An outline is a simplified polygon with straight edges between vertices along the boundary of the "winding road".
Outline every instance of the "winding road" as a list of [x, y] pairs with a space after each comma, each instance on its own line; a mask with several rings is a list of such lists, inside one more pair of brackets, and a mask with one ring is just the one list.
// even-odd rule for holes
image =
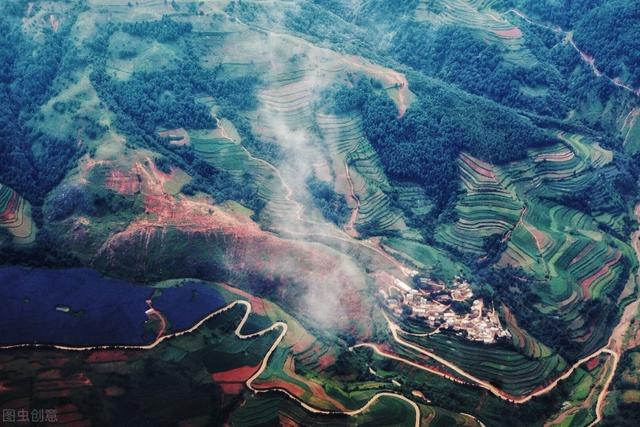
[[[477, 386], [485, 389], [500, 398], [515, 404], [523, 404], [538, 396], [545, 394], [551, 391], [562, 381], [570, 377], [576, 369], [590, 360], [603, 354], [610, 355], [612, 362], [610, 369], [604, 373], [608, 375], [606, 380], [598, 396], [595, 411], [596, 419], [587, 427], [592, 427], [603, 420], [603, 411], [607, 395], [615, 374], [621, 355], [624, 350], [624, 340], [632, 320], [640, 309], [640, 298], [637, 299], [626, 307], [619, 322], [613, 330], [607, 345], [575, 362], [570, 368], [550, 383], [545, 386], [525, 395], [519, 396], [514, 396], [479, 378], [432, 352], [406, 340], [400, 335], [411, 335], [411, 333], [404, 331], [385, 314], [384, 315], [393, 338], [400, 345], [415, 351], [438, 362]], [[406, 358], [382, 350], [378, 344], [370, 343], [355, 344], [351, 349], [362, 347], [371, 348], [381, 356], [398, 361], [456, 382], [461, 381], [446, 373], [430, 367], [422, 365]], [[640, 263], [640, 228], [631, 235], [631, 242]], [[636, 216], [640, 219], [640, 202], [635, 209]], [[640, 275], [636, 271], [636, 281]]]
[[581, 59], [589, 66], [596, 77], [603, 77], [616, 86], [625, 90], [637, 96], [640, 96], [640, 88], [634, 88], [625, 83], [618, 77], [612, 77], [606, 74], [595, 65], [595, 58], [582, 50], [577, 46], [573, 38], [573, 32], [564, 30], [558, 26], [553, 26], [544, 24], [534, 21], [522, 12], [515, 9], [510, 9], [502, 15], [505, 15], [510, 13], [514, 14], [532, 25], [547, 29], [558, 34], [562, 34], [575, 51], [579, 53]]
[[265, 329], [249, 334], [243, 334], [242, 330], [252, 311], [251, 303], [245, 300], [236, 300], [209, 314], [196, 323], [190, 328], [182, 331], [157, 337], [152, 343], [145, 345], [109, 345], [87, 346], [71, 346], [29, 343], [0, 346], [0, 350], [27, 348], [56, 349], [66, 351], [122, 350], [151, 350], [166, 340], [194, 332], [210, 319], [233, 308], [238, 305], [245, 307], [245, 313], [233, 333], [240, 339], [244, 340], [254, 338], [279, 329], [280, 333], [263, 358], [259, 368], [246, 382], [246, 386], [255, 393], [263, 393], [275, 390], [285, 394], [309, 412], [316, 414], [356, 416], [366, 412], [382, 397], [390, 397], [400, 399], [411, 405], [415, 412], [415, 427], [420, 427], [421, 412], [419, 406], [412, 400], [401, 394], [389, 392], [380, 392], [375, 394], [359, 409], [348, 411], [329, 410], [319, 409], [308, 404], [284, 389], [280, 388], [258, 389], [253, 386], [253, 382], [262, 374], [267, 367], [270, 357], [282, 341], [288, 330], [288, 325], [282, 321], [277, 321]]

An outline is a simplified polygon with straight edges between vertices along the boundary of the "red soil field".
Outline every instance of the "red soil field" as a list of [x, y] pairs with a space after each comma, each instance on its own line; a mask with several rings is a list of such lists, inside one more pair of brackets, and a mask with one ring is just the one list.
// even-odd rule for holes
[[91, 386], [92, 384], [91, 380], [83, 373], [77, 373], [66, 379], [54, 380], [49, 380], [37, 381], [35, 384], [35, 390], [50, 390], [57, 389], [76, 388], [80, 387]]
[[574, 157], [574, 153], [568, 149], [567, 151], [558, 153], [553, 153], [539, 154], [535, 159], [536, 162], [547, 161], [557, 162], [568, 161]]
[[48, 370], [38, 373], [37, 378], [39, 380], [51, 380], [60, 379], [61, 377], [61, 370], [59, 369], [48, 369]]
[[520, 29], [516, 27], [514, 27], [507, 30], [493, 30], [493, 33], [499, 36], [500, 37], [507, 39], [516, 39], [522, 37], [522, 33]]
[[115, 386], [110, 386], [112, 387], [106, 387], [104, 390], [104, 394], [109, 397], [113, 397], [122, 395], [126, 392], [123, 388]]
[[292, 351], [296, 354], [298, 354], [304, 351], [313, 345], [315, 341], [313, 338], [309, 337], [305, 340], [295, 339], [294, 346], [293, 344]]
[[55, 32], [57, 32], [59, 28], [60, 23], [58, 19], [57, 19], [55, 15], [51, 14], [49, 17], [50, 22], [52, 30]]
[[78, 408], [73, 404], [63, 404], [65, 405], [60, 405], [55, 408], [56, 410], [57, 419], [58, 423], [68, 425], [74, 423], [86, 423], [80, 425], [87, 425], [88, 420], [83, 420], [83, 415], [78, 412]]
[[319, 358], [318, 361], [319, 365], [321, 369], [325, 369], [330, 366], [334, 364], [336, 360], [334, 356], [329, 354], [325, 354]]
[[[295, 362], [293, 357], [289, 356], [286, 361], [283, 368], [283, 372], [290, 377], [304, 383], [311, 391], [313, 396], [323, 401], [331, 403], [336, 408], [342, 411], [346, 411], [344, 405], [327, 394], [323, 387], [319, 384], [296, 373], [295, 368]], [[302, 398], [302, 395], [297, 395], [297, 397]]]
[[[323, 286], [330, 280], [332, 294], [341, 306], [349, 307], [349, 316], [339, 316], [335, 317], [336, 327], [353, 329], [365, 313], [362, 296], [359, 292], [365, 285], [363, 277], [357, 269], [338, 254], [323, 248], [303, 242], [283, 239], [261, 228], [247, 216], [214, 205], [210, 198], [168, 194], [164, 190], [165, 183], [174, 178], [177, 168], [165, 174], [157, 168], [150, 157], [140, 157], [130, 169], [140, 178], [140, 193], [143, 198], [145, 213], [129, 224], [124, 230], [110, 235], [97, 255], [110, 265], [123, 265], [135, 262], [143, 268], [151, 268], [157, 257], [149, 255], [149, 247], [153, 243], [154, 247], [164, 248], [165, 229], [184, 233], [186, 239], [204, 241], [225, 247], [224, 257], [220, 262], [225, 269], [233, 273], [232, 281], [243, 281], [250, 277], [257, 277], [273, 283], [278, 299], [292, 299], [287, 295], [299, 292], [306, 287]], [[255, 304], [255, 312], [260, 314], [261, 306], [260, 302], [247, 295], [248, 300]], [[135, 260], [125, 258], [127, 253], [140, 254], [140, 258]]]
[[126, 361], [129, 359], [125, 351], [121, 350], [95, 350], [88, 356], [87, 361], [89, 363], [106, 363]]
[[260, 315], [265, 315], [266, 313], [265, 305], [263, 300], [252, 295], [240, 289], [235, 288], [227, 284], [221, 284], [222, 287], [228, 291], [244, 298], [248, 300], [252, 307], [252, 313]]
[[297, 427], [301, 426], [298, 423], [291, 419], [283, 415], [279, 415], [279, 423], [281, 427]]
[[614, 258], [603, 265], [600, 269], [590, 276], [585, 279], [581, 282], [581, 287], [585, 298], [590, 298], [590, 291], [589, 289], [592, 283], [605, 274], [609, 271], [611, 267], [618, 263], [621, 257], [621, 253], [619, 251]]
[[517, 336], [517, 340], [519, 344], [519, 348], [524, 349], [526, 346], [526, 337], [523, 331], [519, 327], [516, 319], [508, 308], [504, 304], [500, 304], [504, 313], [505, 319], [509, 330], [513, 335]]
[[236, 395], [241, 393], [245, 387], [245, 384], [241, 382], [237, 382], [239, 383], [218, 383], [221, 388], [225, 394], [230, 395]]
[[212, 379], [216, 382], [244, 382], [248, 379], [258, 370], [259, 366], [243, 366], [238, 368], [232, 369], [227, 371], [212, 373]]
[[585, 365], [584, 365], [587, 371], [591, 371], [592, 370], [599, 365], [599, 357], [593, 357], [593, 358], [586, 362]]
[[461, 155], [461, 160], [471, 168], [478, 174], [491, 179], [495, 180], [496, 178], [495, 174], [492, 170], [485, 167], [479, 164], [477, 160], [470, 156], [465, 154]]
[[46, 365], [49, 367], [53, 367], [60, 368], [66, 366], [69, 361], [70, 360], [66, 357], [54, 357], [50, 358], [46, 358]]
[[[64, 427], [86, 427], [91, 426], [91, 422], [88, 420], [82, 419], [80, 420], [66, 423]], [[59, 416], [58, 419], [60, 418]]]
[[580, 261], [587, 254], [591, 251], [594, 245], [593, 243], [589, 243], [582, 251], [578, 253], [570, 263], [569, 265], [571, 266]]
[[124, 195], [134, 195], [140, 191], [140, 180], [139, 176], [116, 169], [112, 169], [109, 173], [105, 180], [105, 186], [110, 189]]
[[541, 254], [545, 245], [546, 238], [546, 234], [536, 228], [532, 227], [528, 227], [528, 231], [530, 232], [534, 239], [536, 243], [538, 249]]
[[18, 194], [15, 192], [13, 192], [9, 201], [8, 201], [4, 211], [0, 213], [0, 223], [9, 224], [14, 223], [17, 219], [17, 210], [19, 206], [19, 202], [20, 202]]

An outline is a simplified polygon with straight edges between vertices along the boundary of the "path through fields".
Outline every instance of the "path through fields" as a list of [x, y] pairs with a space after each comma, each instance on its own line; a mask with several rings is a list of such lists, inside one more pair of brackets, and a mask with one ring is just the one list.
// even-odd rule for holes
[[360, 209], [361, 205], [360, 200], [358, 196], [355, 192], [353, 181], [349, 169], [348, 163], [349, 155], [357, 149], [357, 145], [354, 149], [345, 156], [344, 163], [345, 172], [347, 180], [349, 187], [350, 197], [355, 202], [355, 206], [351, 213], [348, 221], [344, 228], [347, 233], [353, 237], [357, 237], [358, 233], [355, 229], [355, 223], [357, 219]]
[[616, 86], [625, 90], [637, 96], [640, 96], [640, 88], [634, 88], [624, 82], [618, 77], [612, 77], [606, 74], [595, 65], [595, 58], [584, 51], [577, 46], [573, 38], [573, 32], [564, 30], [561, 27], [544, 24], [534, 21], [522, 12], [515, 9], [511, 9], [504, 13], [504, 15], [511, 13], [516, 15], [532, 25], [547, 29], [558, 34], [562, 34], [565, 39], [580, 56], [581, 60], [589, 66], [596, 77], [603, 77]]
[[304, 209], [303, 205], [294, 199], [293, 195], [293, 191], [284, 179], [279, 169], [269, 162], [261, 158], [253, 156], [240, 141], [236, 141], [228, 135], [220, 119], [216, 116], [214, 116], [218, 129], [220, 129], [220, 137], [236, 144], [243, 150], [250, 159], [263, 164], [273, 171], [273, 172], [277, 177], [285, 191], [285, 199], [289, 202], [296, 206], [295, 211], [296, 219], [303, 220], [302, 215]]
[[[595, 410], [596, 418], [588, 427], [592, 427], [603, 420], [603, 410], [607, 394], [616, 372], [620, 357], [624, 349], [624, 339], [631, 323], [640, 308], [640, 298], [637, 299], [626, 307], [619, 322], [613, 330], [607, 345], [575, 362], [570, 368], [546, 386], [538, 388], [530, 393], [520, 396], [514, 396], [500, 389], [489, 382], [481, 379], [466, 371], [442, 357], [422, 347], [405, 340], [400, 336], [407, 334], [385, 314], [384, 315], [393, 338], [400, 345], [411, 349], [440, 363], [470, 382], [489, 391], [496, 396], [500, 398], [516, 404], [523, 404], [535, 397], [551, 392], [561, 381], [570, 377], [576, 369], [590, 360], [603, 354], [609, 355], [612, 361], [610, 369], [603, 372], [608, 375], [598, 397]], [[361, 343], [351, 348], [365, 347], [373, 349], [376, 353], [384, 357], [398, 361], [456, 382], [461, 381], [446, 373], [431, 367], [420, 364], [406, 358], [393, 354], [381, 349], [380, 345], [373, 343]], [[631, 235], [632, 244], [640, 263], [640, 228]], [[640, 219], [640, 202], [636, 207], [635, 212], [638, 219]], [[636, 281], [640, 276], [636, 271]]]

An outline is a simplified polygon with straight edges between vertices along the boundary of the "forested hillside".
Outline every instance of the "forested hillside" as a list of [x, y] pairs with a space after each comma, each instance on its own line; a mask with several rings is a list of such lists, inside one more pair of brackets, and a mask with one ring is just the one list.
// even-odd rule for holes
[[0, 407], [61, 408], [62, 416], [79, 424], [280, 425], [590, 426], [596, 424], [623, 425], [640, 412], [638, 346], [638, 216], [640, 165], [640, 4], [628, 1], [484, 0], [293, 0], [289, 1], [93, 0], [0, 1], [0, 273], [0, 292], [8, 306], [0, 315]]

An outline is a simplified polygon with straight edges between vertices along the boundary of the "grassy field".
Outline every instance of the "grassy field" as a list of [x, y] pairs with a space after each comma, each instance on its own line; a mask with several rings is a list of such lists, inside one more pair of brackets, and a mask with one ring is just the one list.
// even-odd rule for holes
[[461, 263], [456, 261], [445, 251], [441, 249], [414, 241], [395, 237], [386, 237], [381, 240], [382, 247], [389, 252], [401, 258], [406, 259], [409, 263], [422, 270], [431, 271], [437, 274], [444, 274], [444, 277], [451, 281], [456, 276], [464, 276], [469, 274], [468, 267]]

